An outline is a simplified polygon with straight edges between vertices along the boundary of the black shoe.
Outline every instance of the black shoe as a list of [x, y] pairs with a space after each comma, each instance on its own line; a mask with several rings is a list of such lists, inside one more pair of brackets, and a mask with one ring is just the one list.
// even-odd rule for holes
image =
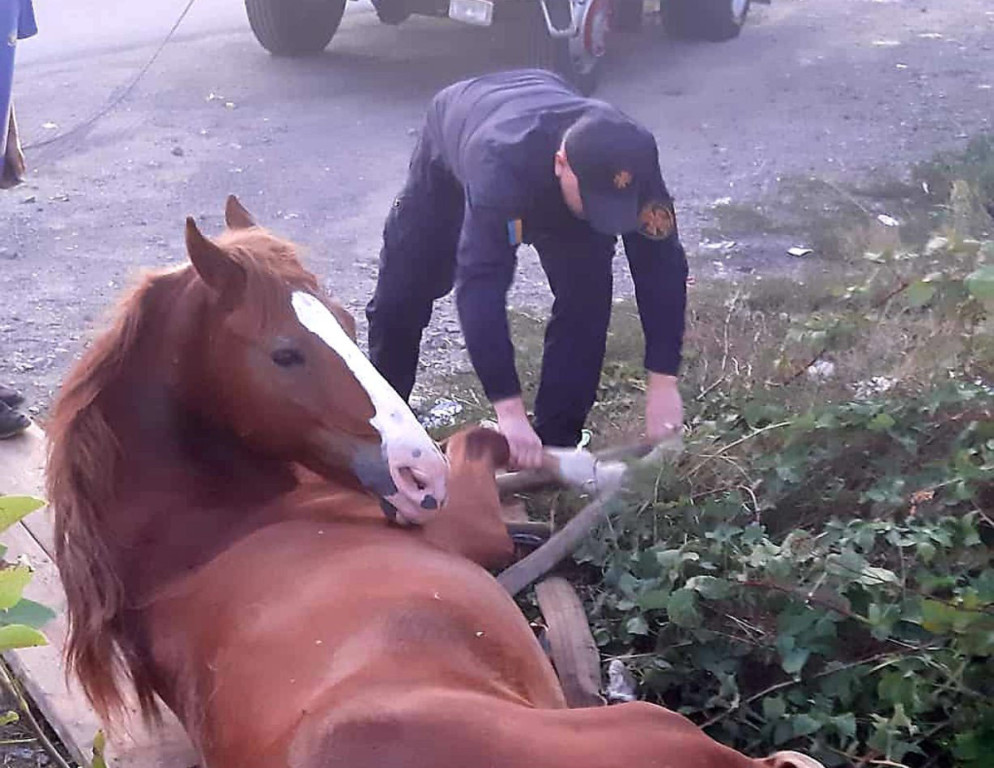
[[12, 408], [16, 407], [25, 401], [24, 400], [23, 396], [18, 392], [10, 387], [0, 384], [0, 402], [1, 402]]
[[27, 430], [31, 424], [31, 420], [25, 415], [15, 410], [0, 400], [0, 439], [7, 439], [20, 434]]

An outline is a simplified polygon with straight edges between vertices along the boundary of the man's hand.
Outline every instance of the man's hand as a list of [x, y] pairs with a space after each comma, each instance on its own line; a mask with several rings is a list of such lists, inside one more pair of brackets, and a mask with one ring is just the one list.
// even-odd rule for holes
[[495, 402], [494, 406], [497, 416], [499, 430], [507, 440], [510, 448], [511, 468], [516, 469], [541, 468], [544, 456], [542, 442], [529, 422], [522, 400], [519, 396]]
[[683, 405], [676, 377], [649, 371], [646, 396], [645, 417], [646, 436], [650, 441], [658, 442], [681, 433], [683, 424]]

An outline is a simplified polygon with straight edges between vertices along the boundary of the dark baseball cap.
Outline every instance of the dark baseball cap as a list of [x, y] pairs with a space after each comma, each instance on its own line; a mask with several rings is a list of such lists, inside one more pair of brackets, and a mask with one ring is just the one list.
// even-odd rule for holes
[[[672, 214], [672, 208], [660, 176], [656, 143], [652, 134], [618, 111], [606, 107], [592, 110], [579, 119], [567, 132], [564, 145], [568, 163], [577, 177], [585, 215], [591, 226], [601, 233], [612, 235], [643, 231], [646, 211], [668, 206]], [[657, 227], [643, 233], [651, 237], [663, 234]]]

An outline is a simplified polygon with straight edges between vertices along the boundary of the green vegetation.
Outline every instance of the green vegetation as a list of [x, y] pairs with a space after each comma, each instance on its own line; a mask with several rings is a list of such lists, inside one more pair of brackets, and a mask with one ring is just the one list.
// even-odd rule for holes
[[[798, 278], [754, 277], [735, 282], [701, 281], [691, 291], [683, 390], [690, 430], [677, 463], [638, 472], [607, 523], [578, 551], [570, 573], [583, 594], [604, 659], [622, 659], [640, 682], [639, 695], [685, 713], [716, 738], [756, 755], [790, 747], [813, 755], [828, 766], [989, 767], [994, 753], [994, 425], [994, 138], [973, 141], [966, 153], [916, 167], [910, 181], [886, 185], [888, 205], [901, 212], [901, 226], [879, 221], [866, 191], [831, 188], [842, 201], [837, 218], [816, 217], [810, 240], [820, 246]], [[641, 335], [633, 306], [617, 306], [599, 401], [589, 422], [597, 444], [610, 444], [638, 431], [641, 414]], [[522, 369], [536, 371], [542, 322], [519, 315], [514, 322]], [[482, 402], [467, 378], [461, 380], [464, 403]], [[542, 496], [532, 513], [548, 514], [550, 499]], [[557, 520], [575, 499], [557, 498]]]

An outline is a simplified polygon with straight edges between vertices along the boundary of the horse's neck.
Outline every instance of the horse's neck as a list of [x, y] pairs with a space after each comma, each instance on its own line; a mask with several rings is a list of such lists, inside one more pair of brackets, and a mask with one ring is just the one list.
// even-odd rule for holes
[[293, 465], [254, 454], [235, 436], [184, 406], [169, 377], [169, 364], [156, 361], [155, 345], [163, 339], [150, 338], [138, 345], [126, 371], [102, 393], [99, 404], [119, 447], [115, 470], [115, 508], [106, 511], [104, 522], [110, 527], [123, 580], [136, 601], [174, 577], [205, 562], [233, 540], [261, 524], [276, 500], [298, 485]]

